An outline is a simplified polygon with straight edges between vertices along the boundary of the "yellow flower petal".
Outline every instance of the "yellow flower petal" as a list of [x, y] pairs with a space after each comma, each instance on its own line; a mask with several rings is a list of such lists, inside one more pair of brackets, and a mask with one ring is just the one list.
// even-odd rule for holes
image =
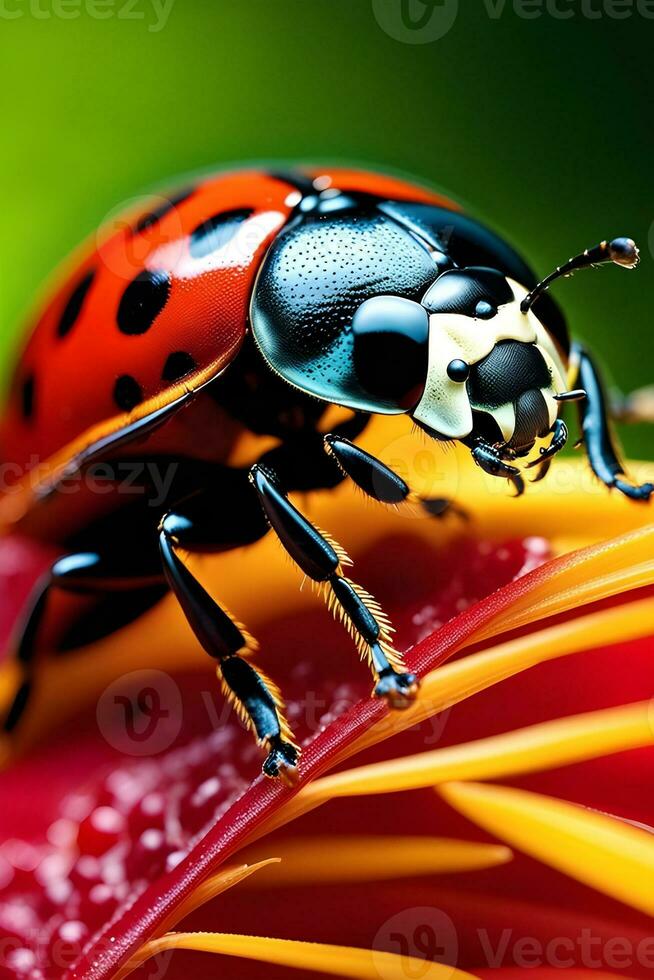
[[440, 789], [441, 795], [455, 808], [479, 826], [535, 858], [604, 893], [646, 913], [654, 914], [654, 835], [616, 819], [567, 802], [513, 788], [475, 783], [446, 783]]
[[165, 931], [184, 919], [196, 909], [200, 907], [218, 895], [237, 884], [246, 880], [259, 870], [279, 863], [280, 858], [276, 857], [251, 861], [246, 864], [231, 869], [227, 868], [205, 880], [175, 909], [174, 921], [165, 922], [160, 932]]
[[309, 883], [357, 881], [369, 881], [467, 871], [492, 867], [505, 863], [513, 858], [510, 849], [502, 845], [482, 844], [446, 838], [431, 837], [371, 836], [345, 837], [315, 837], [311, 836], [275, 843], [275, 850], [282, 860], [267, 873], [252, 880], [251, 884], [255, 889]]
[[[335, 764], [397, 733], [417, 725], [453, 705], [514, 675], [539, 663], [599, 647], [651, 635], [654, 631], [654, 599], [643, 600], [600, 611], [526, 635], [442, 666], [429, 674], [424, 680], [418, 701], [405, 711], [387, 715], [354, 742], [335, 760]], [[346, 774], [315, 781], [307, 786], [257, 831], [257, 837], [266, 834], [305, 813], [329, 799], [340, 778], [350, 779]]]
[[399, 731], [405, 730], [484, 689], [537, 664], [572, 654], [648, 636], [654, 633], [654, 599], [644, 599], [591, 613], [500, 644], [485, 651], [445, 664], [424, 678], [419, 699], [405, 712], [390, 714], [368, 730], [347, 751], [357, 752]]
[[474, 976], [450, 966], [431, 963], [421, 959], [377, 951], [340, 946], [251, 936], [214, 933], [181, 933], [168, 935], [147, 944], [148, 958], [169, 950], [179, 949], [192, 950], [232, 956], [299, 969], [361, 980], [403, 980], [414, 975], [424, 980], [461, 980]]
[[478, 631], [467, 643], [476, 642], [501, 632], [507, 632], [536, 621], [650, 584], [654, 581], [654, 525], [649, 525], [626, 535], [610, 539], [599, 545], [559, 560], [560, 565], [555, 574], [514, 602], [511, 607]]
[[478, 779], [486, 780], [545, 770], [618, 752], [654, 744], [654, 709], [651, 701], [633, 704], [566, 717], [512, 731], [504, 734], [349, 770], [326, 777], [310, 786], [310, 792], [322, 799], [403, 791], [427, 787], [444, 781]]
[[[259, 863], [245, 864], [235, 867], [225, 868], [202, 883], [179, 905], [175, 909], [174, 913], [163, 921], [154, 936], [160, 936], [185, 918], [192, 912], [213, 898], [229, 889], [250, 876], [262, 868], [278, 861], [278, 858], [261, 860]], [[113, 980], [121, 980], [128, 976], [152, 955], [148, 950], [148, 946], [157, 939], [153, 938], [150, 942], [139, 948], [130, 959], [115, 975]]]

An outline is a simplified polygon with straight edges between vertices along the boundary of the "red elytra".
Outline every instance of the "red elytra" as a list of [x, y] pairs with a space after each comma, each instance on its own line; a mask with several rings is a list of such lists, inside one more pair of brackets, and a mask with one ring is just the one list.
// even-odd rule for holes
[[[14, 374], [9, 398], [0, 420], [0, 450], [4, 463], [10, 462], [22, 475], [38, 462], [41, 466], [56, 454], [70, 458], [78, 448], [109, 432], [113, 432], [173, 401], [186, 389], [191, 389], [219, 374], [237, 354], [248, 327], [248, 306], [256, 275], [268, 247], [289, 218], [298, 194], [291, 177], [246, 169], [207, 176], [181, 190], [170, 190], [142, 213], [120, 213], [82, 249], [36, 319]], [[296, 178], [316, 180], [321, 190], [335, 184], [343, 191], [357, 191], [455, 208], [451, 202], [426, 189], [395, 178], [355, 170], [310, 168], [293, 172]], [[206, 254], [193, 243], [199, 232], [210, 233], [215, 226], [219, 247]], [[221, 248], [220, 225], [223, 218], [236, 224], [237, 232]], [[129, 308], [136, 304], [141, 322], [135, 323]], [[149, 327], [142, 322], [145, 305]]]

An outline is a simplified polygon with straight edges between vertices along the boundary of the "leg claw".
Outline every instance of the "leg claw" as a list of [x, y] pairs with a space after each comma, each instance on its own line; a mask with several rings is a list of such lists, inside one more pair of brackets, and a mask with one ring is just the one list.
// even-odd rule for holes
[[440, 519], [444, 518], [450, 515], [456, 515], [462, 520], [469, 521], [469, 515], [464, 509], [459, 507], [447, 498], [421, 498], [420, 502], [423, 509], [431, 516]]
[[390, 707], [400, 711], [409, 707], [416, 697], [419, 689], [419, 678], [413, 673], [397, 673], [393, 671], [381, 674], [374, 690], [374, 697], [385, 699]]
[[279, 778], [286, 786], [291, 787], [296, 786], [299, 776], [297, 766], [299, 754], [297, 749], [292, 745], [279, 739], [268, 742], [269, 753], [262, 767], [263, 773], [270, 778]]
[[648, 502], [654, 490], [654, 484], [650, 483], [646, 483], [642, 485], [633, 485], [622, 479], [616, 478], [613, 485], [617, 489], [626, 496], [634, 500]]

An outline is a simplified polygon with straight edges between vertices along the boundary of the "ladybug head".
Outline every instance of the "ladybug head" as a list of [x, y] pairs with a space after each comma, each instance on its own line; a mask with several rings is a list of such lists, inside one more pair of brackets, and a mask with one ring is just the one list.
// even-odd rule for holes
[[579, 269], [609, 261], [632, 269], [638, 264], [638, 250], [631, 239], [618, 238], [581, 253], [528, 291], [496, 269], [478, 266], [444, 270], [418, 302], [390, 296], [377, 296], [363, 303], [353, 316], [354, 366], [363, 385], [384, 397], [392, 395], [422, 428], [435, 437], [487, 443], [508, 458], [527, 455], [536, 441], [552, 431], [562, 402], [583, 393], [566, 391], [566, 369], [551, 336], [534, 312], [535, 303], [554, 280]]
[[455, 439], [482, 438], [485, 442], [505, 448], [513, 454], [524, 455], [532, 448], [536, 439], [548, 434], [560, 410], [556, 396], [565, 390], [565, 368], [548, 332], [532, 311], [521, 311], [521, 304], [527, 294], [522, 286], [493, 269], [480, 266], [446, 271], [427, 291], [421, 302], [429, 317], [428, 366], [424, 392], [411, 413], [416, 422], [433, 435]]
[[378, 296], [362, 302], [352, 320], [354, 370], [364, 390], [387, 404], [392, 398], [398, 410], [406, 412], [426, 431], [435, 438], [456, 439], [479, 438], [517, 454], [527, 453], [537, 438], [548, 433], [560, 408], [555, 396], [565, 389], [563, 364], [550, 337], [534, 314], [519, 310], [527, 291], [497, 271], [483, 266], [447, 270], [428, 288], [420, 302], [394, 296]]
[[[486, 237], [448, 211], [446, 220], [457, 226], [446, 248], [438, 236], [427, 242], [424, 220], [402, 220], [394, 204], [392, 216], [377, 205], [345, 198], [330, 201], [329, 210], [297, 215], [277, 238], [264, 260], [252, 297], [249, 319], [256, 343], [271, 368], [286, 381], [317, 398], [365, 412], [381, 414], [408, 414], [433, 437], [490, 445], [507, 458], [528, 453], [537, 438], [553, 429], [566, 390], [565, 369], [558, 348], [541, 320], [543, 292], [556, 277], [598, 262], [610, 260], [633, 267], [638, 253], [631, 239], [617, 239], [580, 254], [528, 292], [517, 280], [532, 278], [529, 270], [505, 256], [501, 243], [486, 249]], [[433, 212], [430, 227], [436, 225], [438, 216]]]

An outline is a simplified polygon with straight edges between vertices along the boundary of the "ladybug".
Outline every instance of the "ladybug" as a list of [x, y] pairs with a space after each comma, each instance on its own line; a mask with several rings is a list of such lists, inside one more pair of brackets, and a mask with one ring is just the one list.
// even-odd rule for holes
[[[21, 678], [1, 724], [10, 738], [28, 705], [46, 602], [52, 590], [122, 598], [105, 629], [113, 629], [172, 589], [199, 643], [216, 662], [221, 686], [267, 752], [263, 772], [293, 782], [299, 757], [277, 688], [248, 657], [257, 644], [235, 618], [202, 588], [185, 561], [186, 552], [218, 552], [254, 542], [271, 529], [302, 572], [320, 586], [328, 604], [345, 621], [375, 677], [374, 694], [398, 709], [411, 703], [419, 685], [392, 644], [390, 624], [373, 597], [345, 574], [350, 560], [334, 540], [311, 524], [288, 498], [288, 492], [331, 488], [347, 477], [378, 502], [397, 505], [414, 496], [405, 481], [355, 443], [372, 415], [407, 415], [433, 439], [461, 441], [486, 473], [508, 479], [518, 495], [525, 489], [521, 468], [537, 467], [541, 478], [566, 441], [567, 429], [559, 414], [566, 401], [577, 401], [589, 463], [601, 481], [635, 500], [649, 500], [653, 485], [634, 486], [624, 475], [609, 429], [609, 410], [595, 361], [580, 345], [571, 345], [564, 318], [546, 291], [552, 282], [579, 269], [610, 261], [631, 269], [639, 259], [631, 239], [617, 238], [579, 254], [540, 282], [515, 250], [445, 197], [403, 179], [347, 169], [300, 168], [286, 172], [247, 170], [209, 175], [158, 200], [143, 212], [127, 214], [82, 250], [31, 326], [0, 421], [0, 443], [6, 478], [0, 502], [2, 532], [22, 534], [56, 545], [59, 556], [36, 585], [15, 644]], [[429, 514], [444, 513], [449, 501], [422, 500]], [[339, 423], [326, 429], [325, 415], [334, 405], [342, 409]], [[259, 448], [244, 462], [245, 445]]]

